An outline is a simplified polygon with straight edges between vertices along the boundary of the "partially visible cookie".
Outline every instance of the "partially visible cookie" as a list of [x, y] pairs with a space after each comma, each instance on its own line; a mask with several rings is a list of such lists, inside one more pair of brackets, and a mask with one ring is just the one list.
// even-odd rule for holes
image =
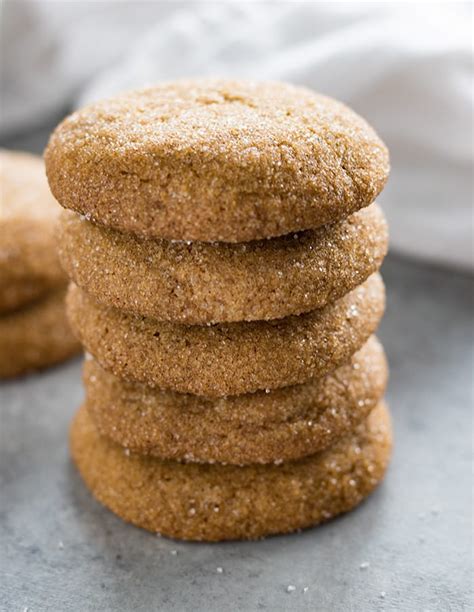
[[0, 378], [8, 378], [46, 367], [64, 360], [81, 350], [80, 345], [71, 332], [66, 316], [64, 300], [65, 288], [63, 287], [48, 294], [44, 297], [21, 309], [0, 317]]
[[383, 347], [374, 336], [347, 363], [325, 377], [302, 384], [273, 390], [269, 394], [264, 391], [214, 400], [191, 395], [160, 391], [142, 384], [123, 381], [106, 372], [92, 359], [85, 361], [83, 377], [86, 393], [86, 406], [100, 433], [132, 451], [141, 454], [148, 454], [162, 458], [207, 463], [219, 462], [240, 465], [254, 463], [269, 463], [293, 460], [319, 452], [354, 429], [373, 409], [384, 393], [388, 372]]
[[210, 326], [191, 326], [157, 321], [153, 319], [125, 313], [116, 309], [100, 305], [77, 286], [71, 285], [67, 300], [69, 317], [73, 329], [85, 347], [103, 367], [121, 378], [138, 381], [164, 389], [212, 397], [237, 394], [301, 383], [321, 376], [337, 368], [362, 346], [377, 327], [384, 310], [384, 286], [380, 276], [377, 272], [364, 283], [337, 301], [320, 310], [276, 320], [218, 324]]
[[120, 309], [158, 319], [192, 324], [273, 319], [320, 308], [337, 299], [364, 281], [380, 267], [388, 246], [387, 226], [382, 211], [375, 204], [335, 224], [293, 235], [241, 244], [172, 242], [161, 240], [148, 240], [102, 227], [72, 213], [63, 213], [59, 234], [60, 258], [71, 279], [100, 302]]
[[0, 313], [6, 313], [22, 306], [66, 282], [66, 276], [61, 268], [56, 250], [55, 225], [59, 213], [61, 209], [51, 194], [47, 183], [41, 158], [25, 153], [0, 150]]
[[152, 88], [129, 92], [84, 108], [67, 117], [52, 134], [45, 155], [47, 174], [53, 194], [63, 206], [84, 214], [105, 226], [152, 237], [181, 240], [240, 242], [276, 236], [316, 227], [341, 219], [371, 203], [383, 188], [389, 172], [388, 150], [371, 127], [359, 116], [341, 103], [303, 88], [281, 83], [202, 79], [161, 84]]
[[[4, 284], [0, 286], [0, 317], [13, 313], [15, 311], [28, 306], [37, 300], [47, 295], [48, 291], [46, 287], [38, 278], [14, 278], [15, 274], [11, 274], [5, 273], [2, 278]], [[1, 229], [0, 231], [0, 240], [1, 238]]]
[[392, 439], [389, 413], [382, 402], [350, 435], [325, 451], [297, 461], [274, 465], [227, 466], [173, 462], [134, 454], [99, 435], [85, 407], [78, 411], [71, 429], [71, 451], [73, 459], [87, 486], [98, 500], [123, 519], [145, 529], [178, 539], [211, 541], [260, 538], [272, 534], [289, 532], [315, 525], [353, 508], [369, 495], [382, 479], [389, 461]]

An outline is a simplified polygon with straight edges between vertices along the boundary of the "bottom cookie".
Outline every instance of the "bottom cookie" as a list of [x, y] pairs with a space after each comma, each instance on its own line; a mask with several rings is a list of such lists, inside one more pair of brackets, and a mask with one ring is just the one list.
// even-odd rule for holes
[[70, 330], [65, 311], [64, 298], [66, 290], [64, 287], [50, 293], [45, 297], [23, 308], [0, 317], [0, 378], [9, 378], [52, 365], [64, 360], [82, 349]]
[[382, 401], [352, 434], [325, 451], [301, 460], [275, 465], [252, 465], [243, 467], [218, 465], [187, 464], [136, 455], [99, 435], [85, 407], [78, 411], [71, 428], [71, 451], [73, 459], [87, 485], [97, 499], [123, 519], [148, 530], [179, 539], [213, 541], [240, 539], [254, 539], [277, 533], [286, 533], [318, 524], [355, 507], [373, 490], [382, 479], [389, 460], [392, 439], [389, 412]]

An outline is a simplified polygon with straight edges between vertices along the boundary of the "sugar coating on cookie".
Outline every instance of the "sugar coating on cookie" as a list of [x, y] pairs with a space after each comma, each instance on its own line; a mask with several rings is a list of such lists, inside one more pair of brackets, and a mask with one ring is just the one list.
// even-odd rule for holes
[[0, 186], [1, 190], [0, 207], [0, 313], [8, 312], [18, 308], [66, 282], [66, 277], [60, 265], [56, 251], [55, 232], [55, 224], [61, 209], [51, 194], [45, 175], [43, 162], [39, 157], [25, 153], [0, 150]]
[[383, 188], [389, 172], [388, 150], [371, 127], [359, 116], [341, 103], [303, 88], [281, 83], [203, 79], [160, 84], [152, 88], [130, 92], [89, 106], [70, 115], [54, 130], [45, 153], [46, 169], [52, 192], [61, 204], [107, 226], [129, 232], [165, 239], [238, 242], [265, 238], [317, 227], [342, 218], [371, 203]]
[[164, 389], [213, 397], [232, 395], [300, 383], [319, 377], [337, 368], [362, 346], [376, 329], [383, 314], [385, 302], [384, 286], [380, 276], [377, 272], [365, 282], [334, 303], [302, 315], [275, 320], [217, 324], [209, 326], [192, 326], [157, 321], [100, 305], [76, 286], [71, 284], [67, 300], [68, 312], [72, 327], [88, 352], [92, 354], [103, 367], [121, 378], [138, 381]]
[[381, 209], [375, 204], [342, 221], [320, 228], [282, 237], [240, 244], [218, 243], [190, 243], [145, 239], [106, 228], [88, 221], [74, 213], [64, 212], [59, 225], [59, 250], [62, 263], [71, 279], [100, 302], [126, 311], [158, 319], [192, 324], [273, 319], [320, 308], [337, 299], [364, 281], [380, 267], [388, 247], [387, 225]]
[[60, 362], [70, 357], [81, 350], [80, 344], [73, 335], [66, 317], [64, 300], [66, 289], [62, 287], [49, 293], [44, 297], [18, 310], [0, 317], [0, 378], [8, 378], [44, 368]]
[[276, 465], [225, 466], [174, 462], [136, 455], [99, 435], [85, 407], [77, 413], [71, 429], [71, 450], [73, 459], [87, 486], [98, 500], [123, 519], [148, 530], [179, 539], [209, 541], [260, 538], [272, 534], [289, 532], [315, 525], [356, 507], [382, 480], [389, 460], [391, 448], [391, 428], [388, 409], [381, 403], [372, 412], [349, 436], [339, 441], [327, 450], [301, 460]]
[[263, 391], [214, 400], [192, 395], [161, 391], [142, 384], [123, 381], [102, 369], [96, 361], [91, 359], [85, 361], [83, 377], [86, 394], [86, 406], [93, 421], [101, 434], [136, 453], [191, 462], [212, 463], [216, 462], [240, 465], [254, 463], [274, 463], [297, 459], [320, 451], [347, 434], [370, 413], [385, 392], [388, 370], [383, 348], [373, 336], [347, 363], [323, 378], [267, 392]]

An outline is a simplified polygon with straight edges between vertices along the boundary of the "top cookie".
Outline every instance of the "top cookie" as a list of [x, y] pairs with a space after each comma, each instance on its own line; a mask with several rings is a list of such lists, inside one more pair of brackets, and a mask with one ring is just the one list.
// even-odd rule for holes
[[49, 290], [66, 283], [66, 276], [60, 266], [56, 250], [55, 233], [55, 223], [61, 209], [51, 194], [47, 183], [41, 158], [25, 153], [0, 150], [0, 313], [11, 311], [35, 299]]
[[341, 103], [299, 87], [278, 83], [263, 83], [217, 80], [194, 80], [166, 83], [152, 88], [131, 92], [87, 107], [66, 118], [53, 133], [45, 153], [47, 175], [54, 195], [64, 207], [75, 210], [107, 226], [151, 237], [180, 240], [240, 242], [276, 236], [320, 226], [344, 217], [371, 203], [383, 188], [389, 172], [388, 152], [372, 128], [360, 117]]

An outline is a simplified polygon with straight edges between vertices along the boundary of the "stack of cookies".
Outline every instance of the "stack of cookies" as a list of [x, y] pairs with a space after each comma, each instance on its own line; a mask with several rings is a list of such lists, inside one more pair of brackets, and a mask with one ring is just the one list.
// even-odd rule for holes
[[68, 279], [60, 266], [56, 250], [55, 225], [60, 209], [49, 190], [41, 158], [25, 153], [2, 150], [0, 156], [0, 378], [8, 378], [51, 365], [63, 360], [80, 350], [80, 346], [70, 330], [65, 313], [64, 299]]
[[344, 105], [304, 89], [282, 84], [199, 80], [166, 84], [97, 103], [71, 115], [54, 131], [46, 152], [47, 173], [53, 194], [66, 209], [60, 227], [60, 258], [71, 280], [67, 308], [73, 329], [90, 355], [84, 365], [85, 402], [72, 424], [71, 445], [74, 461], [93, 495], [122, 518], [147, 529], [182, 539], [203, 540], [255, 538], [311, 526], [355, 507], [380, 483], [389, 459], [391, 440], [389, 416], [383, 398], [388, 372], [383, 350], [374, 334], [384, 311], [384, 287], [378, 271], [387, 250], [387, 227], [381, 210], [373, 203], [388, 176], [388, 153], [369, 125]]

